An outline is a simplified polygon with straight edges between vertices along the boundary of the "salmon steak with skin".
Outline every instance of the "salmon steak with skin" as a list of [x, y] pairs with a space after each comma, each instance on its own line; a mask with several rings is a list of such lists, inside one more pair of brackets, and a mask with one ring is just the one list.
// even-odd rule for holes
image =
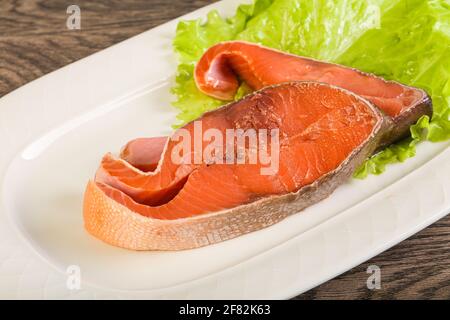
[[269, 85], [291, 81], [318, 81], [341, 87], [357, 94], [373, 103], [389, 116], [395, 125], [381, 142], [381, 146], [386, 146], [408, 135], [410, 126], [416, 123], [419, 118], [424, 115], [432, 116], [432, 108], [431, 99], [424, 90], [408, 86], [392, 81], [387, 81], [382, 78], [347, 67], [303, 57], [297, 56], [248, 42], [239, 41], [221, 42], [208, 49], [203, 55], [197, 64], [194, 73], [196, 84], [200, 91], [208, 95], [221, 100], [233, 100], [239, 87], [239, 79], [247, 83], [252, 89], [257, 90]]
[[[123, 149], [119, 159], [108, 153], [103, 159], [94, 180], [88, 183], [85, 194], [83, 211], [85, 226], [89, 233], [109, 244], [133, 250], [178, 250], [195, 248], [219, 242], [267, 227], [329, 196], [337, 186], [348, 180], [354, 171], [378, 146], [382, 138], [392, 127], [392, 122], [369, 101], [347, 90], [319, 82], [290, 82], [264, 88], [249, 95], [242, 99], [205, 114], [197, 120], [175, 131], [171, 138], [138, 139], [131, 142]], [[269, 165], [259, 160], [255, 163], [239, 163], [236, 150], [232, 151], [233, 159], [218, 152], [206, 152], [207, 144], [200, 145], [204, 156], [199, 163], [191, 160], [199, 154], [194, 147], [180, 153], [179, 149], [182, 133], [190, 132], [191, 145], [196, 144], [196, 127], [200, 124], [204, 132], [211, 128], [225, 136], [229, 129], [262, 131], [276, 130], [278, 137], [276, 148], [278, 163], [277, 168], [266, 175], [261, 171]], [[268, 138], [263, 150], [272, 151], [275, 142]], [[244, 158], [249, 157], [252, 150], [246, 144], [243, 151]], [[173, 161], [173, 154], [181, 155], [182, 161]]]

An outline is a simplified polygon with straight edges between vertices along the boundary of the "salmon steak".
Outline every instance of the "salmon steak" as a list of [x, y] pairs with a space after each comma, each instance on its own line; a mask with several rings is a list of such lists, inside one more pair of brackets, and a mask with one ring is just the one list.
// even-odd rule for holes
[[200, 247], [226, 240], [267, 227], [329, 196], [335, 188], [349, 179], [354, 171], [379, 145], [386, 133], [392, 130], [393, 122], [370, 101], [345, 89], [324, 83], [307, 82], [288, 82], [269, 86], [254, 92], [242, 99], [205, 114], [198, 119], [177, 130], [168, 138], [137, 139], [127, 144], [118, 158], [109, 153], [105, 155], [93, 180], [89, 181], [85, 193], [83, 211], [85, 227], [89, 233], [109, 244], [133, 250], [180, 250]]
[[408, 135], [410, 126], [416, 123], [419, 118], [424, 115], [432, 116], [432, 108], [431, 99], [424, 90], [403, 85], [397, 82], [391, 81], [347, 67], [290, 54], [244, 41], [232, 41], [220, 43], [208, 49], [203, 55], [197, 64], [194, 73], [196, 84], [200, 91], [215, 98], [223, 100], [233, 100], [239, 87], [239, 80], [245, 81], [252, 89], [257, 90], [269, 85], [291, 81], [315, 81], [327, 83], [344, 88], [361, 96], [374, 104], [390, 117], [394, 124], [393, 128], [383, 139], [380, 147], [388, 145]]

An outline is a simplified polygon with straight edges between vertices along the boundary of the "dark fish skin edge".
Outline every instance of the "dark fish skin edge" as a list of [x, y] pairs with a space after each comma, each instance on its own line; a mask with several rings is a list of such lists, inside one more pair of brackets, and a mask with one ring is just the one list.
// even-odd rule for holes
[[398, 116], [394, 118], [390, 118], [392, 122], [392, 129], [386, 133], [377, 149], [380, 150], [397, 141], [410, 136], [410, 126], [415, 124], [423, 115], [428, 115], [431, 119], [433, 112], [432, 99], [424, 90], [415, 88], [421, 91], [423, 95], [422, 99], [408, 109], [404, 111]]

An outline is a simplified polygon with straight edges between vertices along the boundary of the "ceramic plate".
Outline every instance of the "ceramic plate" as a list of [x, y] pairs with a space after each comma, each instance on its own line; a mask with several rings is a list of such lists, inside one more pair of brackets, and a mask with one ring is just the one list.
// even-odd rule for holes
[[[177, 113], [171, 107], [169, 90], [172, 85], [176, 66], [171, 44], [178, 19], [174, 20], [72, 64], [30, 83], [0, 99], [0, 142], [3, 151], [0, 160], [1, 193], [0, 230], [0, 298], [223, 298], [289, 298], [320, 284], [378, 254], [432, 223], [450, 212], [450, 150], [447, 143], [436, 144], [424, 143], [419, 146], [416, 157], [404, 163], [390, 166], [385, 174], [360, 181], [353, 180], [342, 186], [329, 198], [269, 228], [212, 246], [180, 252], [132, 252], [107, 245], [85, 233], [82, 218], [82, 199], [86, 183], [93, 175], [103, 154], [120, 148], [126, 142], [136, 137], [168, 135]], [[181, 18], [186, 19], [201, 17], [214, 7], [225, 15], [233, 13], [238, 2], [230, 0], [217, 3]], [[80, 270], [81, 286], [79, 290], [71, 285], [75, 270]]]

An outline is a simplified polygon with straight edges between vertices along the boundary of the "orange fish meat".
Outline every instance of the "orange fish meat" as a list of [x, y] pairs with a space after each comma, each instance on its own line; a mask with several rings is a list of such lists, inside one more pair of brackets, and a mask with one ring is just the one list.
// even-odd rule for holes
[[[241, 100], [205, 114], [195, 122], [191, 122], [175, 132], [163, 145], [163, 138], [152, 140], [136, 140], [125, 147], [120, 159], [107, 154], [103, 159], [94, 181], [89, 182], [85, 193], [84, 208], [85, 228], [94, 236], [110, 244], [134, 250], [178, 250], [198, 247], [218, 242], [266, 227], [326, 197], [341, 183], [350, 177], [355, 168], [378, 146], [380, 140], [392, 127], [392, 122], [368, 101], [344, 89], [317, 82], [291, 82], [268, 87], [253, 93]], [[195, 125], [200, 122], [204, 130], [214, 129], [224, 135], [229, 130], [278, 130], [279, 138], [278, 151], [279, 161], [277, 170], [267, 176], [260, 173], [268, 165], [261, 162], [238, 164], [238, 153], [233, 151], [233, 161], [228, 165], [229, 154], [212, 153], [196, 163], [192, 161], [198, 151], [191, 149], [181, 155], [183, 160], [180, 164], [173, 161], [174, 150], [179, 146], [177, 138], [181, 132], [191, 133], [192, 144], [195, 144]], [[142, 170], [138, 167], [147, 163], [154, 165], [148, 170]], [[245, 149], [243, 153], [247, 158], [253, 150]], [[268, 151], [273, 142], [269, 141], [266, 147]], [[203, 144], [201, 151], [206, 152]]]
[[195, 80], [199, 90], [208, 95], [223, 100], [233, 100], [239, 86], [239, 78], [247, 83], [252, 89], [257, 90], [269, 85], [291, 81], [316, 81], [338, 86], [351, 91], [363, 97], [376, 105], [388, 115], [395, 125], [380, 144], [387, 145], [406, 136], [409, 132], [409, 127], [417, 121], [423, 114], [431, 116], [432, 112], [431, 100], [424, 90], [407, 86], [347, 67], [290, 54], [244, 41], [230, 41], [220, 43], [208, 49], [203, 55], [197, 64], [194, 73]]

